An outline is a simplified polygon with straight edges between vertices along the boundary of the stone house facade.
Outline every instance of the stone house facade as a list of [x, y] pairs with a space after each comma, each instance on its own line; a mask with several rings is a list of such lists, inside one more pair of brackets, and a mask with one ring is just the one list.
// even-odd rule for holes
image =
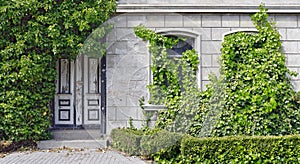
[[[147, 43], [134, 35], [133, 28], [141, 24], [163, 35], [180, 36], [190, 38], [190, 45], [198, 51], [200, 61], [197, 82], [200, 89], [205, 90], [205, 85], [209, 83], [208, 76], [210, 72], [218, 74], [219, 65], [218, 59], [221, 54], [221, 44], [225, 35], [240, 31], [256, 31], [250, 19], [250, 14], [257, 12], [261, 1], [253, 0], [245, 2], [233, 0], [191, 0], [187, 2], [183, 0], [119, 0], [116, 16], [112, 17], [108, 22], [113, 24], [114, 28], [108, 35], [106, 39], [108, 46], [106, 58], [95, 58], [81, 55], [76, 61], [60, 60], [57, 67], [58, 72], [57, 91], [55, 100], [54, 121], [54, 126], [82, 126], [88, 128], [99, 128], [103, 134], [109, 134], [112, 128], [129, 126], [128, 122], [131, 117], [135, 126], [140, 128], [144, 123], [143, 111], [139, 105], [139, 98], [149, 99], [149, 94], [146, 87], [151, 81], [151, 73], [150, 69], [151, 55], [148, 50]], [[270, 18], [275, 21], [283, 44], [283, 50], [287, 57], [286, 64], [293, 71], [300, 72], [300, 1], [294, 0], [281, 1], [277, 0], [262, 0], [269, 10]], [[300, 75], [291, 79], [296, 91], [300, 91]]]

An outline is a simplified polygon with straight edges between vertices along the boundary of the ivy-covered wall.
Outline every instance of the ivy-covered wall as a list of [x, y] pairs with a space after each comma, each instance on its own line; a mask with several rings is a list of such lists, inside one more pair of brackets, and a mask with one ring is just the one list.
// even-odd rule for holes
[[[108, 133], [111, 128], [122, 126], [129, 126], [128, 121], [131, 116], [134, 124], [137, 128], [143, 125], [143, 113], [139, 105], [139, 99], [142, 97], [149, 101], [149, 95], [147, 87], [151, 80], [150, 63], [151, 55], [148, 50], [148, 43], [136, 37], [133, 28], [141, 24], [150, 29], [157, 32], [166, 31], [171, 31], [192, 32], [198, 34], [201, 38], [197, 44], [200, 56], [199, 73], [198, 79], [200, 79], [200, 86], [204, 91], [209, 81], [209, 73], [219, 74], [219, 59], [221, 55], [221, 45], [225, 35], [241, 31], [256, 31], [249, 12], [239, 14], [222, 12], [218, 13], [202, 13], [198, 11], [186, 13], [171, 13], [167, 11], [160, 13], [153, 12], [135, 13], [129, 13], [125, 14], [121, 13], [112, 20], [116, 24], [109, 36], [109, 46], [107, 60], [107, 80], [108, 86], [107, 91]], [[296, 91], [300, 90], [300, 50], [298, 46], [300, 39], [300, 22], [300, 15], [295, 13], [281, 14], [276, 14], [272, 12], [268, 18], [275, 21], [282, 43], [283, 51], [286, 56], [286, 65], [292, 71], [298, 72], [298, 76], [292, 77], [292, 83]], [[256, 12], [260, 3], [259, 1], [255, 7]], [[128, 3], [124, 1], [118, 1], [121, 6], [121, 2]], [[142, 2], [146, 1], [138, 1], [137, 3]]]
[[51, 104], [51, 100], [53, 100], [55, 88], [56, 72], [55, 66], [56, 60], [63, 57], [72, 59], [76, 57], [83, 43], [92, 30], [100, 25], [109, 18], [116, 8], [116, 1], [112, 0], [70, 1], [53, 0], [39, 1], [35, 0], [25, 1], [20, 0], [14, 1], [8, 1], [2, 0], [0, 3], [0, 53], [0, 136], [0, 140], [12, 140], [16, 141], [23, 140], [37, 140], [49, 137], [47, 131], [50, 126], [50, 121], [52, 113], [50, 112]]

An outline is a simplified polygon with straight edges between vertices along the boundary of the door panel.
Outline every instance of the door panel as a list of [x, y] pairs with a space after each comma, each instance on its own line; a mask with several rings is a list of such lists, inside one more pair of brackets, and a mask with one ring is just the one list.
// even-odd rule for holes
[[84, 77], [84, 112], [83, 110], [84, 116], [84, 125], [96, 126], [100, 126], [101, 115], [100, 110], [100, 99], [101, 97], [99, 87], [100, 89], [100, 73], [99, 69], [100, 65], [100, 59], [98, 58], [94, 58], [85, 56], [84, 59], [84, 68], [85, 72]]
[[74, 87], [73, 83], [74, 77], [74, 73], [73, 69], [74, 67], [74, 63], [68, 59], [60, 59], [57, 64], [57, 68], [58, 76], [56, 84], [55, 106], [55, 114], [54, 112], [55, 118], [55, 124], [67, 125], [71, 125], [74, 124], [74, 109], [73, 105], [74, 97], [73, 93]]

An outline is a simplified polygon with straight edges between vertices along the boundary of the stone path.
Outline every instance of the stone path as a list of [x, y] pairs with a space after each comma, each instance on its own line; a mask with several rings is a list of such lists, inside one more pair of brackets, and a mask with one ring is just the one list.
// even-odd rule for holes
[[0, 164], [143, 164], [147, 163], [136, 157], [128, 157], [124, 156], [117, 152], [112, 150], [90, 149], [55, 149], [53, 150], [44, 150], [29, 152], [31, 151], [23, 152], [15, 152], [6, 156], [6, 157], [0, 159]]

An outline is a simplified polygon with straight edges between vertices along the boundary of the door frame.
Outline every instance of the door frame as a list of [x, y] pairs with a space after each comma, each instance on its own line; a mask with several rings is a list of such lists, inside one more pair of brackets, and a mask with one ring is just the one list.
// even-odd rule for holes
[[[59, 94], [59, 81], [60, 75], [58, 73], [57, 77], [57, 81], [55, 83], [57, 90], [51, 106], [52, 107], [51, 112], [52, 110], [52, 128], [56, 129], [57, 128], [83, 128], [84, 124], [84, 122], [83, 121], [80, 125], [76, 120], [76, 114], [77, 116], [76, 107], [76, 99], [84, 99], [83, 93], [82, 89], [81, 92], [82, 96], [77, 96], [75, 92], [76, 92], [76, 85], [80, 85], [76, 83], [77, 79], [77, 71], [81, 71], [82, 76], [85, 72], [84, 73], [84, 69], [80, 70], [77, 70], [77, 64], [81, 65], [81, 67], [83, 67], [84, 61], [83, 62], [84, 56], [82, 55], [77, 57], [80, 60], [70, 60], [71, 64], [71, 66], [73, 62], [73, 66], [71, 72], [73, 71], [73, 73], [71, 73], [70, 84], [74, 87], [70, 87], [71, 92], [73, 92], [73, 103], [69, 105], [73, 107], [73, 117], [69, 119], [73, 119], [73, 124], [57, 124], [57, 122], [56, 118], [58, 113], [57, 112], [57, 105], [58, 101], [57, 94]], [[106, 77], [106, 56], [102, 56], [100, 60], [100, 69], [99, 73], [101, 73], [100, 80], [100, 100], [99, 98], [100, 105], [100, 109], [99, 113], [101, 116], [99, 122], [100, 120], [100, 133], [102, 134], [106, 134], [106, 129], [107, 123], [106, 116], [107, 112], [106, 111], [107, 109], [106, 104], [107, 100], [106, 85], [107, 82]], [[84, 119], [84, 114], [82, 114], [82, 122]], [[79, 110], [84, 110], [84, 107], [82, 103], [82, 109]], [[57, 73], [59, 71], [58, 67], [57, 69]], [[84, 79], [81, 79], [82, 83]], [[81, 77], [84, 78], [83, 76]]]

